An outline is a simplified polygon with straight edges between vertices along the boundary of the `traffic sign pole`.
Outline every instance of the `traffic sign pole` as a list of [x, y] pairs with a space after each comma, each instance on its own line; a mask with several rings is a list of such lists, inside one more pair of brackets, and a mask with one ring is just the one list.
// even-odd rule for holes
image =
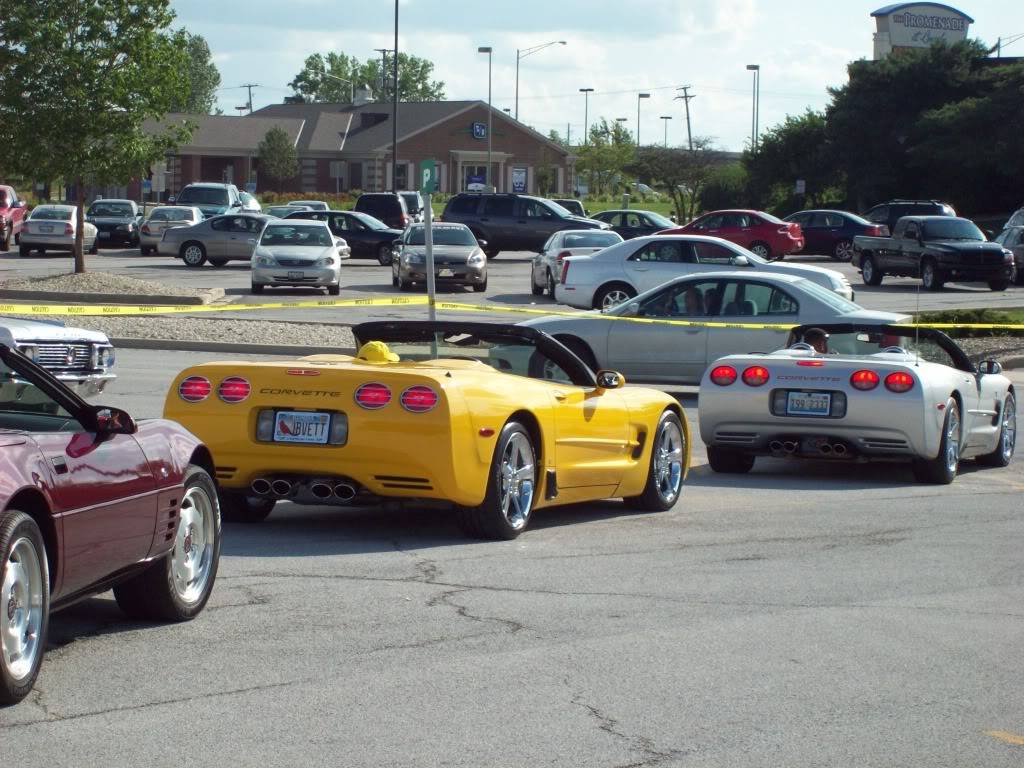
[[435, 269], [434, 264], [432, 228], [432, 206], [431, 197], [437, 183], [436, 168], [436, 160], [427, 160], [420, 163], [420, 175], [421, 181], [420, 190], [424, 197], [425, 256], [427, 279], [428, 305], [428, 319], [433, 323], [436, 319], [436, 310], [435, 306], [436, 294]]

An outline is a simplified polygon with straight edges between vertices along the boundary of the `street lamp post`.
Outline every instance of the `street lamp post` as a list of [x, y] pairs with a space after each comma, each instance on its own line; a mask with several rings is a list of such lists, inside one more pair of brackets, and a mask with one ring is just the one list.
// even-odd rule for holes
[[663, 121], [664, 127], [664, 145], [666, 148], [668, 147], [667, 134], [668, 121], [674, 118], [670, 115], [663, 115], [659, 117]]
[[637, 116], [637, 120], [636, 143], [638, 148], [640, 145], [640, 104], [642, 99], [650, 98], [650, 93], [638, 93]]
[[758, 146], [759, 110], [759, 93], [760, 71], [760, 65], [756, 64], [746, 65], [746, 69], [753, 72], [753, 94], [751, 151], [756, 153]]
[[584, 147], [588, 144], [589, 131], [588, 116], [588, 107], [589, 93], [595, 90], [592, 88], [580, 88], [579, 91], [584, 93], [585, 99], [585, 108], [584, 131]]
[[554, 45], [566, 45], [568, 41], [562, 40], [557, 40], [533, 46], [526, 49], [517, 49], [516, 54], [516, 73], [515, 96], [515, 119], [518, 120], [518, 102], [519, 80], [519, 61], [523, 58], [537, 52]]
[[354, 103], [354, 85], [353, 81], [348, 80], [333, 75], [323, 70], [321, 73], [324, 77], [337, 80], [350, 85], [350, 103]]
[[492, 112], [491, 101], [492, 95], [491, 91], [492, 83], [492, 64], [493, 52], [491, 46], [482, 46], [477, 48], [479, 53], [486, 53], [488, 56], [488, 112], [487, 135], [487, 164], [485, 174], [485, 184], [487, 191], [491, 191], [491, 175], [492, 133]]

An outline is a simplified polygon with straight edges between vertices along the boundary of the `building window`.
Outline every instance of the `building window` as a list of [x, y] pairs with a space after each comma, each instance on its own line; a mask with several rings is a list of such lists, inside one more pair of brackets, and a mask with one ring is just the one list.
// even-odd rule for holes
[[478, 165], [463, 165], [463, 190], [469, 190], [473, 191], [481, 189], [487, 183], [486, 172], [486, 166], [482, 164]]
[[398, 163], [395, 175], [395, 191], [409, 189], [408, 182], [408, 163]]

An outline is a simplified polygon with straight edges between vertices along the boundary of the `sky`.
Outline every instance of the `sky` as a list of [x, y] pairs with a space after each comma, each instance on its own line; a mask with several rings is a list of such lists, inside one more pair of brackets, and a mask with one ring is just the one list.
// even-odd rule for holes
[[[588, 120], [628, 118], [625, 124], [635, 134], [639, 103], [641, 143], [662, 142], [680, 146], [686, 142], [685, 110], [677, 87], [689, 84], [692, 133], [710, 138], [718, 149], [740, 151], [750, 140], [753, 87], [747, 64], [760, 64], [760, 131], [808, 108], [821, 109], [828, 103], [827, 87], [844, 85], [849, 61], [871, 57], [875, 22], [869, 14], [887, 3], [881, 0], [556, 0], [399, 0], [399, 50], [431, 60], [449, 99], [488, 99], [487, 55], [476, 52], [479, 46], [493, 46], [492, 103], [495, 109], [514, 109], [517, 51], [557, 40], [566, 40], [520, 59], [519, 119], [544, 133], [553, 129], [576, 140], [583, 131], [585, 100], [579, 88], [590, 87]], [[237, 86], [253, 82], [253, 108], [281, 102], [308, 54], [339, 51], [363, 60], [379, 56], [373, 49], [393, 46], [395, 0], [247, 0], [243, 3], [202, 0], [171, 0], [178, 17], [173, 25], [206, 37], [222, 77], [219, 106], [227, 115], [246, 102], [247, 91]], [[1019, 0], [968, 0], [951, 4], [976, 20], [968, 34], [994, 46], [997, 37], [1024, 33], [1024, 4]], [[1005, 50], [1005, 55], [1024, 56], [1024, 38]], [[652, 96], [638, 100], [640, 91]]]

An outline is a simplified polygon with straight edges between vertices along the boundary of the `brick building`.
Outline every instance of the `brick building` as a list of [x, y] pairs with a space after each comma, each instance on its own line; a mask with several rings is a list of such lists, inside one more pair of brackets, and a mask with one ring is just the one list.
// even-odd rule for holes
[[[161, 123], [189, 120], [197, 126], [191, 142], [168, 157], [165, 169], [158, 169], [154, 190], [165, 189], [163, 195], [172, 194], [193, 181], [226, 181], [243, 187], [254, 180], [257, 191], [277, 190], [278, 184], [260, 176], [256, 149], [269, 129], [280, 126], [294, 142], [300, 163], [300, 175], [280, 185], [283, 192], [379, 191], [389, 189], [392, 169], [392, 107], [391, 103], [337, 104], [286, 104], [270, 105], [245, 116], [169, 115]], [[397, 187], [415, 188], [416, 169], [421, 161], [431, 159], [438, 163], [441, 192], [454, 193], [483, 181], [487, 157], [487, 104], [479, 101], [449, 101], [441, 102], [404, 102], [399, 105]], [[573, 157], [566, 149], [500, 111], [492, 111], [491, 182], [500, 191], [525, 191], [533, 193], [566, 194], [570, 187]], [[128, 190], [129, 195], [142, 193], [138, 182]]]

